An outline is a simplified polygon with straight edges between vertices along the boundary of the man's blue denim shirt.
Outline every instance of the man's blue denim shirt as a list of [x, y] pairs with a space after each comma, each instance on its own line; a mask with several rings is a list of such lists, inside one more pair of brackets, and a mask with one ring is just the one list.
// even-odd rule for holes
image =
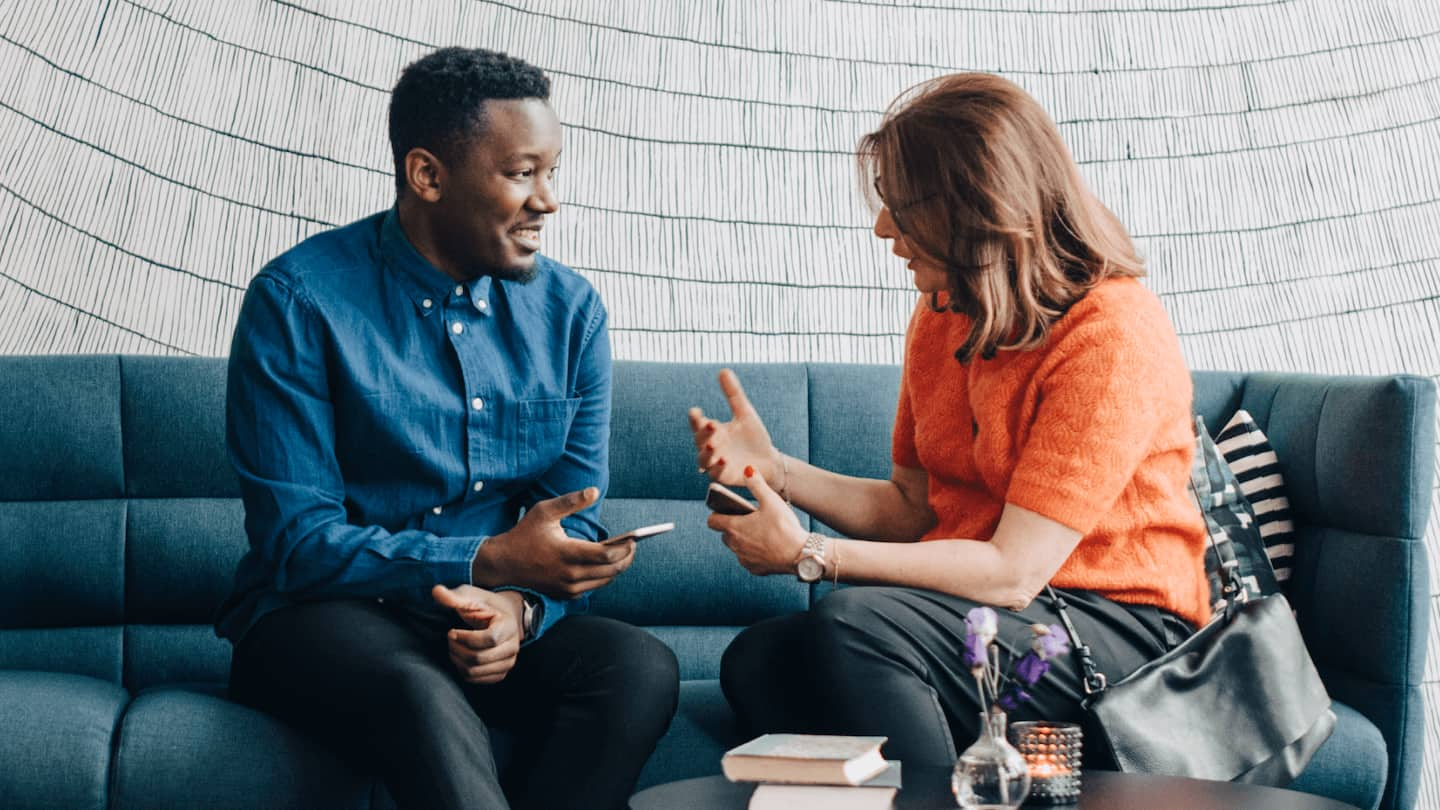
[[[450, 614], [432, 601], [432, 586], [470, 583], [472, 560], [485, 537], [511, 529], [523, 510], [540, 500], [592, 486], [607, 491], [612, 377], [606, 312], [595, 289], [569, 268], [537, 255], [537, 277], [527, 284], [484, 277], [461, 285], [442, 273], [412, 248], [393, 209], [308, 239], [268, 264], [252, 281], [244, 299], [230, 354], [227, 399], [227, 447], [241, 485], [250, 549], [238, 566], [234, 590], [220, 609], [216, 632], [237, 642], [263, 614], [304, 601], [343, 598], [377, 599], [426, 612]], [[570, 536], [593, 540], [605, 537], [597, 503], [562, 522]], [[545, 607], [536, 638], [566, 614], [585, 608], [585, 598], [566, 603], [539, 594]]]

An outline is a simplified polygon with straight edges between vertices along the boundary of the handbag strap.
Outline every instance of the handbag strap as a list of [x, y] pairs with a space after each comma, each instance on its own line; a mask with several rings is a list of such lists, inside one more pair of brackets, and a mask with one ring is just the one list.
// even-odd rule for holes
[[[1103, 692], [1108, 686], [1108, 681], [1104, 673], [1099, 670], [1092, 657], [1090, 648], [1081, 641], [1069, 616], [1065, 599], [1047, 583], [1045, 589], [1071, 641], [1072, 652], [1083, 674], [1082, 681], [1086, 698]], [[1233, 556], [1228, 560], [1222, 559], [1217, 540], [1206, 525], [1205, 532], [1225, 574], [1222, 590], [1225, 604], [1224, 615], [1228, 619], [1243, 587], [1238, 571], [1239, 563]], [[1203, 517], [1204, 508], [1192, 479], [1186, 482]]]

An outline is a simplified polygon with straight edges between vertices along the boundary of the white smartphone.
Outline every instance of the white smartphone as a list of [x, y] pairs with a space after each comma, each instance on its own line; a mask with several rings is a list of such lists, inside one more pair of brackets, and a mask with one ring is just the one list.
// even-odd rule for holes
[[668, 532], [676, 527], [672, 521], [639, 528], [611, 536], [602, 542], [602, 544], [611, 545], [621, 543], [630, 540], [639, 540]]
[[712, 482], [709, 486], [706, 499], [706, 505], [714, 512], [727, 515], [743, 515], [756, 511], [757, 507], [755, 504], [726, 487], [716, 482]]

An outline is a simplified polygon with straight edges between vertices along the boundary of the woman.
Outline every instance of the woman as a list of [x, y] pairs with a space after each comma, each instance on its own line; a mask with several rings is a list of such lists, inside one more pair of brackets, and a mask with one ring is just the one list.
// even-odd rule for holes
[[[999, 640], [1024, 646], [1030, 623], [1059, 623], [1046, 584], [1065, 594], [1076, 629], [1110, 679], [1121, 676], [1172, 647], [1209, 618], [1202, 519], [1186, 487], [1193, 450], [1190, 378], [1174, 331], [1157, 298], [1136, 280], [1145, 270], [1120, 222], [1088, 192], [1051, 119], [1022, 89], [995, 76], [962, 73], [933, 80], [897, 102], [858, 148], [859, 172], [874, 190], [875, 232], [906, 264], [921, 295], [908, 326], [889, 481], [859, 479], [828, 472], [780, 454], [732, 372], [719, 377], [734, 416], [722, 424], [693, 408], [689, 416], [701, 468], [720, 483], [748, 486], [761, 505], [755, 514], [709, 518], [742, 565], [754, 574], [797, 574], [872, 586], [836, 590], [808, 612], [759, 622], [741, 634], [726, 652], [721, 670], [724, 692], [748, 731], [821, 731], [889, 736], [885, 755], [911, 763], [950, 765], [978, 733], [978, 689], [964, 660], [965, 614], [978, 604], [1000, 608]], [[1079, 720], [1083, 686], [1071, 656], [1061, 655], [1014, 716]], [[841, 538], [806, 535], [787, 500], [843, 534]]]

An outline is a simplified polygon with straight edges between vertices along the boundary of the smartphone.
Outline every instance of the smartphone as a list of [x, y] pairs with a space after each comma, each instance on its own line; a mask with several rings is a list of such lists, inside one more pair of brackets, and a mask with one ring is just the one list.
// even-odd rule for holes
[[727, 515], [743, 515], [756, 511], [757, 506], [728, 488], [713, 481], [709, 486], [706, 499], [706, 505], [714, 512]]
[[630, 540], [638, 540], [672, 531], [675, 527], [673, 521], [649, 526], [642, 527], [612, 536], [603, 541], [602, 544], [609, 545], [617, 544]]

